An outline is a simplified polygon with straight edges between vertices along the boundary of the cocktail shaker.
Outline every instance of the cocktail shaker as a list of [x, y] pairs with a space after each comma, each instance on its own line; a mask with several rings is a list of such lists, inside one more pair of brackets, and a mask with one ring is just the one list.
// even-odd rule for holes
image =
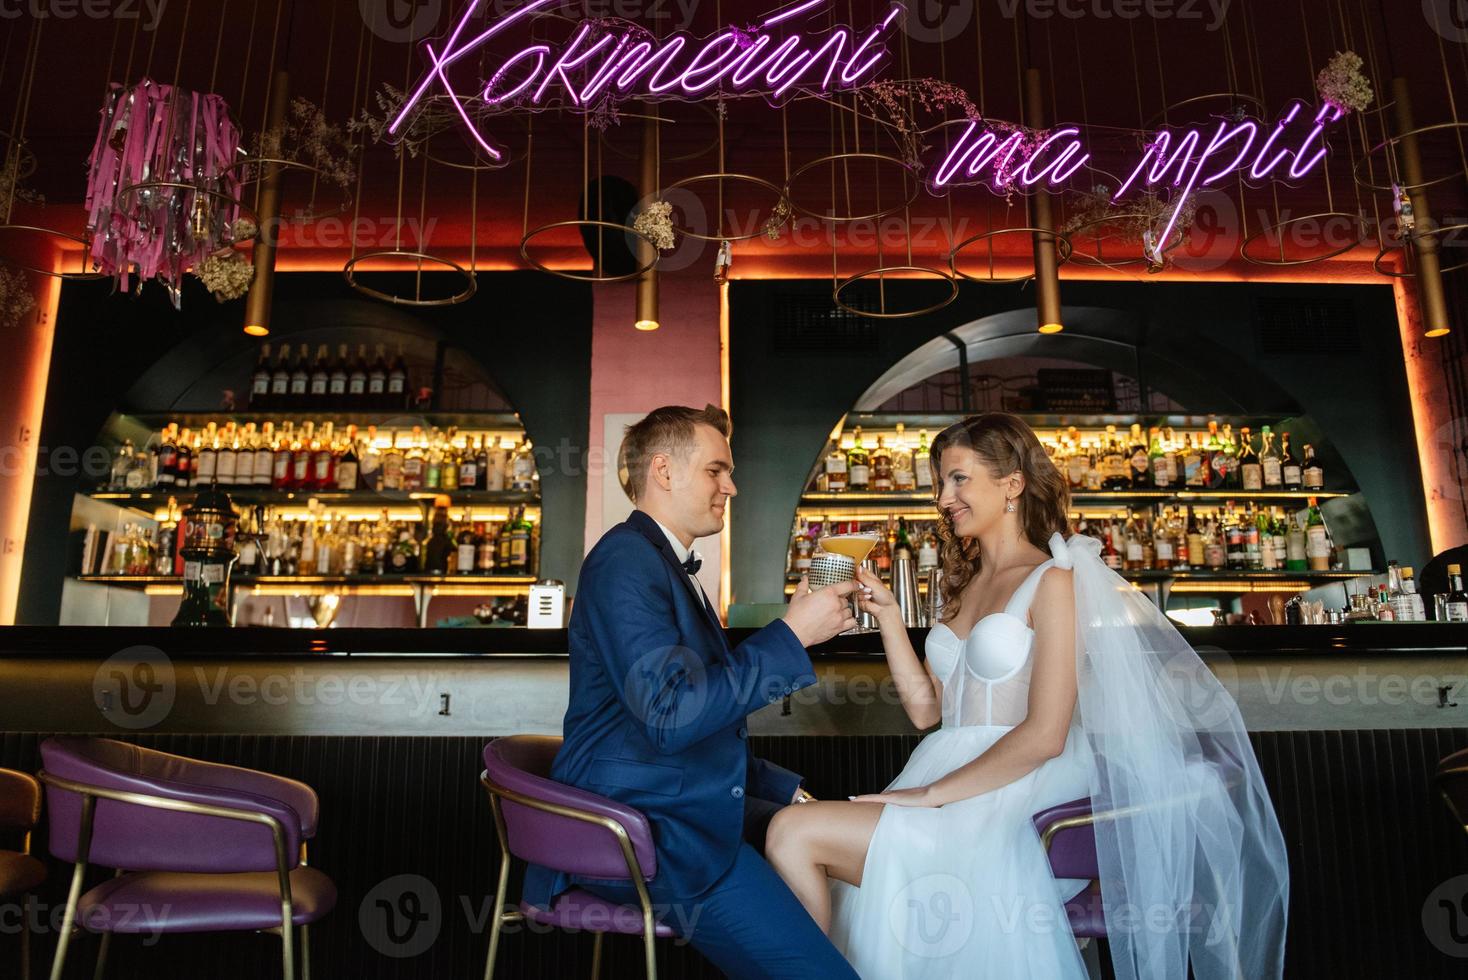
[[[859, 602], [857, 608], [857, 614], [859, 629], [869, 631], [879, 629], [875, 615], [860, 609]], [[875, 576], [880, 577], [875, 559], [868, 558], [862, 563], [862, 567]]]
[[935, 626], [941, 620], [943, 605], [941, 590], [943, 575], [942, 569], [936, 567], [929, 570], [927, 581], [927, 591], [925, 607], [926, 617], [926, 625], [930, 627]]
[[916, 571], [914, 561], [909, 557], [896, 557], [892, 563], [892, 589], [904, 623], [907, 627], [918, 627], [923, 625], [923, 615], [924, 611], [919, 599]]

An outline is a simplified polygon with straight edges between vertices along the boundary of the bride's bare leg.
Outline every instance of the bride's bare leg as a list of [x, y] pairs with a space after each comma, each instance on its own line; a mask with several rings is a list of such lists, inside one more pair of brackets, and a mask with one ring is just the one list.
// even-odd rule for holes
[[816, 801], [784, 807], [773, 818], [768, 828], [765, 851], [766, 857], [823, 931], [829, 931], [830, 915], [829, 876], [859, 886], [868, 849], [884, 804], [831, 801]]

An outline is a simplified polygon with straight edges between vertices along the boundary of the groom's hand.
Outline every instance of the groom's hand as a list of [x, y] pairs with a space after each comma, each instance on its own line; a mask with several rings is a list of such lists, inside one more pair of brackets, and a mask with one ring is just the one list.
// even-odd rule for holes
[[792, 631], [802, 646], [809, 647], [823, 642], [844, 631], [855, 627], [857, 622], [851, 611], [848, 597], [859, 585], [854, 581], [844, 582], [822, 588], [814, 592], [808, 591], [808, 576], [802, 575], [783, 620]]

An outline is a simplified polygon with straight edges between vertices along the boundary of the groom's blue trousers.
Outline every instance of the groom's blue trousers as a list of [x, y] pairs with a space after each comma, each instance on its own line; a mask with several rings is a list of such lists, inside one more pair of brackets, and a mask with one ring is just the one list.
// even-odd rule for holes
[[[674, 907], [660, 917], [693, 946], [732, 980], [762, 980], [767, 977], [797, 980], [859, 980], [856, 973], [826, 937], [777, 873], [747, 842], [741, 846], [732, 867], [702, 895], [684, 898], [653, 897], [660, 914], [669, 903]], [[586, 883], [580, 886], [609, 901], [636, 906], [639, 900], [633, 885]]]

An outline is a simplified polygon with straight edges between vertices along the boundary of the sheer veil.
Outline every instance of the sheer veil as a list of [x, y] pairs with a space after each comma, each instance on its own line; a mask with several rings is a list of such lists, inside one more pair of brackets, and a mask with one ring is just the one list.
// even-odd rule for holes
[[1261, 980], [1282, 974], [1288, 897], [1288, 868], [1282, 835], [1236, 703], [1164, 614], [1100, 560], [1100, 542], [1079, 533], [1067, 541], [1057, 534], [1049, 541], [1059, 567], [1072, 567], [1077, 608], [1078, 700], [1077, 723], [1095, 754], [1091, 796], [1096, 814], [1121, 812], [1095, 824], [1101, 888], [1112, 960], [1118, 980], [1186, 980], [1190, 964], [1196, 980]]

